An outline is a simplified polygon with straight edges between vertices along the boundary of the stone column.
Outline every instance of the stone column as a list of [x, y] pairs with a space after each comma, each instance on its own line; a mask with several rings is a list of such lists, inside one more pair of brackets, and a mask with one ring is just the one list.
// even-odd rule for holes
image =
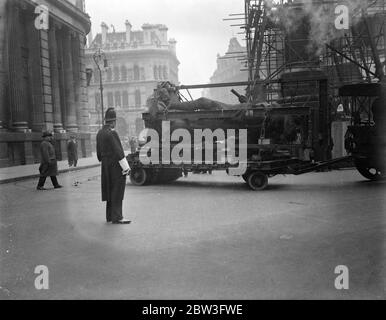
[[[7, 73], [6, 48], [7, 48], [6, 44], [7, 34], [6, 36], [7, 30], [7, 11], [6, 0], [0, 0], [0, 16], [1, 14], [0, 23], [0, 131], [4, 131], [7, 122], [6, 118], [7, 112], [6, 108], [7, 108], [5, 90], [8, 81], [7, 77]], [[0, 153], [0, 160], [2, 157]]]
[[49, 32], [49, 50], [51, 73], [51, 83], [53, 99], [53, 108], [54, 132], [61, 132], [63, 129], [62, 115], [61, 111], [62, 105], [61, 107], [60, 88], [59, 78], [58, 61], [58, 51], [56, 35], [56, 26], [52, 25]]
[[75, 34], [71, 39], [72, 52], [73, 70], [73, 79], [75, 103], [76, 115], [78, 128], [81, 128], [81, 90], [80, 67], [80, 60], [79, 62], [80, 55], [79, 38], [77, 34]]
[[12, 3], [10, 4], [9, 23], [9, 42], [8, 46], [9, 50], [9, 82], [10, 104], [12, 124], [13, 128], [17, 131], [24, 132], [29, 129], [28, 124], [28, 119], [29, 115], [25, 101], [25, 93], [23, 89], [23, 85], [24, 81], [23, 76], [25, 72], [21, 64], [26, 62], [21, 60], [20, 31], [20, 10], [18, 6]]
[[[28, 103], [30, 116], [32, 121], [32, 129], [36, 132], [41, 132], [45, 130], [44, 108], [43, 95], [43, 82], [41, 48], [42, 42], [41, 35], [41, 31], [33, 27], [28, 27], [24, 30], [26, 37], [22, 40], [28, 44], [28, 83], [30, 95]], [[27, 26], [34, 26], [34, 21], [32, 17], [28, 17]]]
[[70, 132], [77, 132], [78, 130], [76, 111], [75, 99], [74, 86], [73, 67], [71, 35], [69, 30], [63, 34], [63, 57], [65, 85], [66, 107], [66, 115], [67, 119], [66, 124], [66, 130]]
[[90, 124], [89, 113], [88, 102], [87, 79], [86, 73], [85, 56], [85, 47], [86, 39], [85, 35], [79, 35], [79, 54], [80, 76], [80, 106], [81, 110], [80, 114], [81, 116], [80, 122], [81, 124], [80, 128], [83, 133], [90, 133]]

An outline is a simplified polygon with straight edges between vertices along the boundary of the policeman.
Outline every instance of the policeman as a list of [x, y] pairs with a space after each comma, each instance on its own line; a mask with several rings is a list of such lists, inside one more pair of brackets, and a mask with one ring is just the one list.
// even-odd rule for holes
[[115, 224], [130, 224], [131, 221], [124, 219], [122, 213], [122, 200], [123, 202], [126, 183], [126, 177], [130, 170], [127, 160], [125, 157], [120, 139], [117, 133], [114, 129], [116, 125], [116, 113], [114, 108], [110, 108], [106, 111], [105, 118], [105, 124], [102, 129], [98, 132], [96, 140], [97, 142], [97, 154], [98, 160], [102, 163], [101, 167], [102, 171], [101, 175], [102, 177], [101, 185], [102, 189], [102, 201], [107, 202], [106, 207], [106, 221]]

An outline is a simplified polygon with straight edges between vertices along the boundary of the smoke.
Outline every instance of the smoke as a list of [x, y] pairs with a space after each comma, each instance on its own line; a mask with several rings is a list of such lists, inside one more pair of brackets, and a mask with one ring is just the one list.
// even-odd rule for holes
[[362, 9], [366, 9], [367, 1], [354, 0], [348, 1], [336, 1], [336, 3], [320, 3], [313, 1], [301, 0], [304, 6], [304, 10], [310, 20], [310, 39], [311, 41], [308, 50], [315, 51], [316, 55], [319, 55], [324, 51], [325, 45], [342, 36], [349, 33], [349, 30], [338, 30], [335, 25], [338, 16], [335, 11], [338, 5], [345, 5], [348, 9], [348, 13], [349, 23], [351, 26], [357, 22], [352, 19], [355, 13], [360, 13]]
[[311, 52], [320, 55], [323, 51], [326, 44], [342, 36], [350, 30], [337, 30], [335, 26], [335, 22], [338, 16], [334, 11], [338, 5], [345, 5], [348, 9], [349, 18], [351, 26], [357, 22], [352, 19], [354, 15], [367, 7], [369, 1], [357, 0], [352, 0], [329, 2], [314, 0], [305, 0], [283, 1], [284, 5], [278, 5], [280, 1], [270, 0], [265, 0], [265, 4], [269, 8], [268, 15], [271, 21], [282, 26], [288, 33], [296, 32], [302, 25], [307, 17], [309, 24], [309, 35], [310, 43], [307, 49]]

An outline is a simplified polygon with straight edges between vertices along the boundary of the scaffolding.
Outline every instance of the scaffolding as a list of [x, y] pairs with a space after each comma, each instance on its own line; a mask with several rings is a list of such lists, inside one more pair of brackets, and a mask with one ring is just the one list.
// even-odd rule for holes
[[[280, 99], [280, 80], [284, 73], [300, 68], [312, 70], [318, 69], [323, 70], [328, 79], [328, 86], [329, 94], [332, 98], [338, 94], [338, 88], [346, 84], [369, 83], [385, 81], [386, 39], [386, 0], [344, 1], [325, 0], [293, 1], [277, 0], [245, 0], [245, 8], [244, 23], [241, 28], [245, 36], [247, 55], [245, 61], [250, 83], [247, 90], [247, 94], [250, 101], [261, 99], [263, 95], [271, 102]], [[333, 30], [336, 17], [334, 8], [345, 3], [349, 9], [349, 15], [350, 27], [344, 31]], [[317, 44], [311, 30], [316, 17], [311, 14], [329, 15], [330, 19], [329, 24], [325, 21], [321, 29], [327, 26], [325, 38], [319, 38]], [[297, 28], [290, 24], [299, 23]]]

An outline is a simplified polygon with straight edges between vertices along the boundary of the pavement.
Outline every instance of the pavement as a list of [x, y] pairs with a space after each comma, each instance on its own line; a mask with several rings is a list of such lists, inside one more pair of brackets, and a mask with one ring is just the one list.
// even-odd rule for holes
[[[40, 164], [33, 164], [31, 165], [16, 166], [12, 167], [0, 168], [0, 184], [5, 184], [23, 180], [35, 178], [39, 177], [39, 168]], [[92, 157], [86, 158], [82, 158], [78, 160], [78, 164], [76, 168], [72, 167], [69, 167], [67, 160], [58, 162], [58, 170], [59, 174], [74, 171], [96, 167], [100, 165], [95, 153], [93, 153]]]
[[[134, 222], [126, 226], [106, 224], [105, 219], [105, 206], [101, 201], [99, 167], [64, 173], [59, 177], [64, 189], [55, 190], [47, 183], [50, 190], [41, 193], [35, 189], [36, 180], [32, 179], [0, 185], [0, 299], [152, 299], [247, 299], [385, 299], [386, 260], [385, 256], [386, 232], [386, 182], [367, 182], [354, 170], [344, 170], [293, 176], [277, 176], [271, 179], [267, 190], [260, 192], [250, 191], [242, 179], [217, 172], [212, 175], [192, 175], [170, 184], [134, 188], [128, 181], [124, 203], [124, 215]], [[45, 265], [49, 270], [49, 290], [37, 290], [35, 267]], [[349, 289], [340, 291], [336, 287], [338, 266], [347, 266]]]

